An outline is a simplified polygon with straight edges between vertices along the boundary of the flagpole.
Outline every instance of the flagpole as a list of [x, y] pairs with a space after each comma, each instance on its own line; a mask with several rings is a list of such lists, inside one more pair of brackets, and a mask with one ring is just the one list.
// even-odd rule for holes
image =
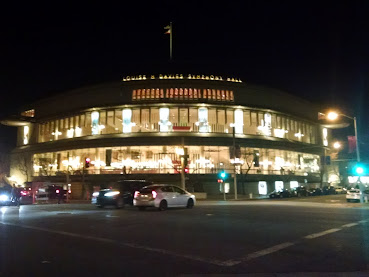
[[172, 53], [172, 37], [173, 33], [172, 26], [172, 22], [170, 22], [170, 60], [171, 62], [173, 58]]

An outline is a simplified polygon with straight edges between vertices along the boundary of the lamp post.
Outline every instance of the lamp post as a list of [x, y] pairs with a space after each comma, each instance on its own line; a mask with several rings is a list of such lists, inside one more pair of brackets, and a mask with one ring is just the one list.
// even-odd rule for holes
[[347, 118], [353, 120], [354, 124], [354, 128], [356, 141], [356, 152], [357, 162], [360, 162], [359, 142], [357, 127], [357, 121], [356, 117], [352, 117], [341, 113], [337, 113], [332, 111], [333, 112], [330, 112], [326, 115], [327, 119], [332, 121], [336, 120], [339, 116], [342, 116]]
[[236, 200], [238, 199], [237, 184], [237, 180], [236, 163], [236, 153], [235, 136], [235, 127], [236, 127], [234, 123], [232, 123], [231, 122], [230, 127], [232, 127], [233, 146], [233, 150], [232, 148], [234, 163], [233, 162], [234, 168], [234, 199]]
[[[353, 120], [354, 124], [354, 128], [356, 141], [356, 158], [358, 164], [360, 161], [359, 141], [358, 134], [357, 125], [357, 121], [356, 117], [352, 117], [341, 113], [337, 113], [333, 111], [327, 114], [327, 119], [330, 120], [335, 120], [340, 116], [346, 117], [347, 118]], [[364, 188], [361, 182], [360, 178], [360, 174], [361, 173], [357, 172], [359, 174], [357, 183], [358, 183], [361, 193], [360, 202], [363, 203], [364, 203], [363, 194]]]

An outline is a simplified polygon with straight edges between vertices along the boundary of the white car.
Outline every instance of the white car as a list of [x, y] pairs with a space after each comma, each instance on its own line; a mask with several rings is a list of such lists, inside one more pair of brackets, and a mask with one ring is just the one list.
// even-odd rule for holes
[[336, 194], [343, 194], [347, 192], [347, 189], [343, 187], [337, 186], [339, 187], [335, 187], [335, 190]]
[[369, 196], [369, 191], [367, 190], [366, 190], [361, 193], [360, 190], [361, 189], [351, 189], [347, 191], [346, 198], [347, 202], [355, 201], [359, 201], [360, 203], [361, 194], [363, 194], [364, 201], [367, 201]]
[[195, 196], [192, 194], [176, 186], [170, 185], [151, 185], [143, 188], [139, 191], [136, 191], [134, 195], [133, 204], [135, 206], [142, 210], [146, 209], [148, 207], [155, 207], [162, 211], [172, 207], [182, 207], [193, 208], [196, 202]]

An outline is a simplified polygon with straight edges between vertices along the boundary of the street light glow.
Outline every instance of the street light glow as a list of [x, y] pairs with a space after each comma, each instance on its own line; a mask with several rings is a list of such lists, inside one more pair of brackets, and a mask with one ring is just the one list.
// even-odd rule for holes
[[337, 149], [341, 148], [341, 144], [339, 142], [335, 142], [333, 145], [334, 148]]
[[335, 112], [329, 112], [327, 115], [327, 119], [332, 120], [336, 120], [338, 118], [338, 114]]

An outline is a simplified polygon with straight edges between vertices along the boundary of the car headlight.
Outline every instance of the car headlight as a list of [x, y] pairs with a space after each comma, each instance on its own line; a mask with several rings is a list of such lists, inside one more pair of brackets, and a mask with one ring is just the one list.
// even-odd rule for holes
[[93, 195], [93, 197], [95, 197], [99, 196], [99, 192], [95, 192], [91, 195]]
[[0, 201], [8, 201], [9, 200], [9, 196], [7, 195], [0, 195]]
[[114, 196], [120, 194], [120, 192], [118, 191], [111, 191], [113, 192], [108, 192], [103, 195], [105, 196], [109, 196], [107, 197]]

